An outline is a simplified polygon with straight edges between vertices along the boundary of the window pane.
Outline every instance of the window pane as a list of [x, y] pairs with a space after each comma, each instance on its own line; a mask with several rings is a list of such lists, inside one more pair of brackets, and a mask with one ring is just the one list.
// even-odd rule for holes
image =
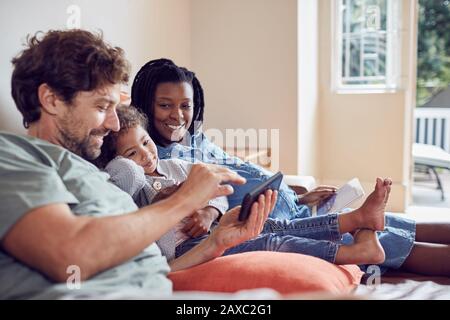
[[395, 46], [391, 43], [395, 39], [396, 27], [396, 23], [392, 22], [394, 17], [392, 16], [396, 11], [396, 3], [400, 0], [339, 0], [339, 5], [337, 13], [341, 16], [337, 20], [340, 24], [338, 39], [340, 66], [339, 84], [345, 86], [349, 85], [353, 86], [362, 85], [367, 89], [367, 85], [384, 85], [388, 86], [395, 82], [388, 78], [393, 76], [392, 67], [393, 55], [398, 53], [394, 51]]
[[346, 74], [346, 77], [350, 76], [351, 77], [359, 77], [361, 73], [360, 66], [360, 56], [361, 58], [360, 49], [360, 40], [361, 39], [357, 38], [351, 40], [350, 51], [350, 61], [349, 59], [350, 67], [350, 75]]

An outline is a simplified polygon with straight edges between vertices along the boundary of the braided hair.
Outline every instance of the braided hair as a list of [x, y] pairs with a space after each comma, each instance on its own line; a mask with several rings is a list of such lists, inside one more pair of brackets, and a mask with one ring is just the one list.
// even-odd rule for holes
[[149, 120], [147, 129], [156, 144], [161, 145], [163, 140], [161, 136], [154, 126], [154, 110], [155, 94], [157, 87], [160, 83], [171, 82], [177, 83], [184, 82], [189, 83], [192, 87], [194, 95], [193, 100], [194, 105], [193, 118], [192, 122], [188, 130], [191, 135], [195, 134], [203, 120], [204, 106], [204, 96], [202, 87], [194, 72], [182, 67], [177, 66], [174, 62], [168, 59], [156, 59], [148, 62], [139, 70], [133, 82], [131, 93], [131, 104], [145, 114]]

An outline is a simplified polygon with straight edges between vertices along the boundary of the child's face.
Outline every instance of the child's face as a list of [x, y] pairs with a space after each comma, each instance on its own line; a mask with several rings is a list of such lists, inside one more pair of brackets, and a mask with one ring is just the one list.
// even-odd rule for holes
[[139, 124], [138, 126], [130, 129], [120, 134], [117, 140], [117, 154], [134, 161], [134, 162], [143, 167], [146, 174], [151, 174], [156, 170], [157, 162], [157, 149], [155, 144], [146, 131]]

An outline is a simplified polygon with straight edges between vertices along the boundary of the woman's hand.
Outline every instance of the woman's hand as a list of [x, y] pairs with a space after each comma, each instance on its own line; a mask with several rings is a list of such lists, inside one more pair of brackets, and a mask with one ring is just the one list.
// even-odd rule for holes
[[187, 178], [175, 194], [180, 202], [191, 210], [191, 213], [199, 209], [207, 206], [209, 200], [221, 196], [226, 196], [232, 194], [234, 190], [231, 185], [223, 184], [224, 183], [244, 184], [247, 180], [228, 168], [217, 165], [207, 164], [199, 163], [201, 164], [194, 164]]
[[222, 252], [229, 248], [237, 245], [243, 242], [258, 236], [262, 230], [265, 222], [270, 213], [276, 205], [277, 193], [276, 191], [269, 190], [259, 197], [257, 202], [252, 205], [250, 216], [246, 221], [239, 221], [240, 206], [234, 208], [223, 215], [218, 226], [213, 231], [210, 237], [213, 242], [220, 252]]
[[218, 217], [220, 213], [217, 209], [211, 206], [209, 206], [202, 209], [197, 210], [193, 215], [189, 217], [189, 220], [183, 228], [182, 231], [186, 233], [192, 237], [198, 237], [207, 233], [210, 229], [211, 225]]
[[299, 203], [307, 205], [312, 207], [327, 199], [336, 193], [337, 189], [336, 187], [323, 185], [324, 186], [319, 186], [308, 192], [302, 195], [299, 195], [298, 198]]

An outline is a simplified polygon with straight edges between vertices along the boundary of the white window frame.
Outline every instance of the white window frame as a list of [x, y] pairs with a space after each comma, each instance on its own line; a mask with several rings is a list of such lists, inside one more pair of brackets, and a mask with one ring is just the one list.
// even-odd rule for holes
[[[400, 89], [401, 51], [401, 39], [400, 35], [401, 17], [401, 0], [387, 0], [386, 43], [386, 75], [381, 77], [372, 77], [362, 76], [361, 80], [385, 80], [383, 84], [344, 84], [342, 71], [343, 65], [343, 25], [342, 16], [344, 0], [333, 0], [332, 21], [332, 76], [332, 88], [338, 93], [384, 93], [395, 92]], [[364, 64], [362, 57], [363, 55], [363, 50], [361, 50], [360, 57], [360, 64]], [[349, 61], [350, 52], [348, 50], [346, 62]], [[364, 68], [361, 68], [360, 72], [364, 72]], [[361, 41], [362, 47], [365, 43]], [[346, 49], [349, 50], [349, 44]], [[357, 79], [357, 76], [352, 79]]]

